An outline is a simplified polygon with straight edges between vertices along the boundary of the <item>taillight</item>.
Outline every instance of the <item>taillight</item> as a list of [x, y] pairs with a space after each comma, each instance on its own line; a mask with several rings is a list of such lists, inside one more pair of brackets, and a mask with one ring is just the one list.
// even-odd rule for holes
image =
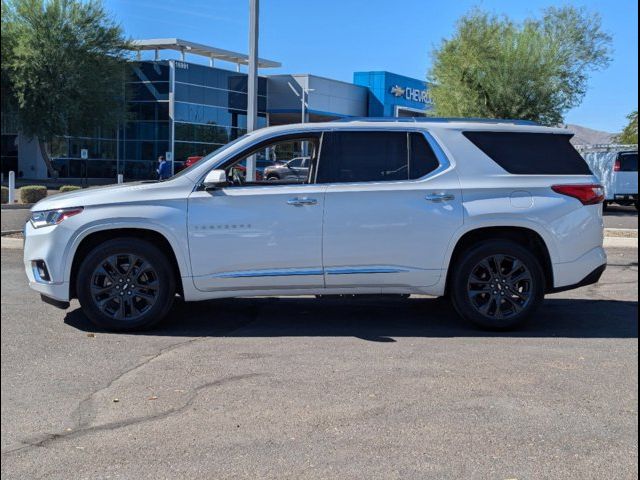
[[616, 159], [614, 166], [614, 171], [617, 172], [621, 171], [621, 161], [620, 159]]
[[551, 187], [555, 192], [578, 199], [583, 205], [592, 205], [601, 203], [605, 200], [604, 188], [602, 185], [594, 184], [584, 184], [580, 185], [555, 185]]

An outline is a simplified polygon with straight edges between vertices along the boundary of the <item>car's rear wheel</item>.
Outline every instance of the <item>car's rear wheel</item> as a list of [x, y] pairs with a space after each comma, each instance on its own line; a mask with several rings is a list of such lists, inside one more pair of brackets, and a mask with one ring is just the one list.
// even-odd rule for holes
[[452, 302], [457, 312], [464, 318], [484, 328], [503, 330], [516, 327], [528, 319], [540, 305], [544, 297], [545, 283], [543, 271], [536, 257], [527, 249], [516, 243], [506, 241], [486, 241], [464, 252], [453, 267], [450, 290]]
[[95, 247], [83, 260], [78, 271], [76, 286], [77, 295], [84, 312], [93, 323], [103, 328], [115, 331], [125, 331], [149, 328], [165, 317], [171, 307], [175, 294], [175, 279], [170, 262], [160, 250], [149, 242], [134, 238], [121, 238], [107, 241]]

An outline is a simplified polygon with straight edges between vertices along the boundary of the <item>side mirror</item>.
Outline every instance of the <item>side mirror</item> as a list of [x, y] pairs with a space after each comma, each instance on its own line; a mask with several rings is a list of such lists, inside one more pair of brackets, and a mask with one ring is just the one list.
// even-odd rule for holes
[[209, 172], [206, 176], [203, 182], [205, 188], [214, 188], [228, 185], [227, 182], [226, 172], [220, 169], [220, 170], [216, 169]]

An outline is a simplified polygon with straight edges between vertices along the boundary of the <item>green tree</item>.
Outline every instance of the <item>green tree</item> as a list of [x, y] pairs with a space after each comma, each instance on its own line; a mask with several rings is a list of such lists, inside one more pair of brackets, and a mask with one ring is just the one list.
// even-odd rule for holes
[[6, 14], [8, 8], [4, 0], [2, 0], [1, 7], [0, 51], [0, 56], [1, 60], [0, 64], [1, 78], [1, 82], [3, 90], [3, 97], [5, 94], [5, 87], [7, 90], [9, 94], [11, 85], [8, 67], [14, 43], [14, 37], [13, 26]]
[[586, 92], [589, 72], [607, 66], [609, 62], [611, 38], [601, 30], [601, 20], [597, 14], [589, 14], [586, 10], [569, 7], [558, 8], [552, 7], [544, 11], [541, 19], [528, 19], [519, 24], [505, 17], [497, 17], [476, 9], [460, 19], [454, 37], [443, 41], [433, 52], [434, 60], [429, 74], [435, 114], [442, 116], [508, 118], [527, 119], [550, 125], [561, 123], [567, 110], [580, 104]]
[[13, 93], [11, 77], [8, 67], [13, 49], [15, 36], [13, 26], [8, 20], [7, 12], [7, 6], [4, 0], [2, 0], [1, 7], [0, 51], [0, 78], [1, 98], [3, 125], [4, 129], [4, 122], [10, 120], [5, 120], [12, 116], [17, 107]]
[[622, 144], [638, 144], [638, 111], [636, 110], [627, 116], [629, 123], [620, 134], [615, 137], [615, 142]]
[[[21, 132], [38, 139], [49, 173], [54, 174], [48, 154], [48, 144], [54, 137], [69, 134], [79, 135], [93, 133], [97, 127], [113, 128], [125, 115], [125, 105], [123, 95], [123, 79], [125, 64], [129, 54], [128, 45], [121, 28], [109, 15], [98, 0], [3, 0], [2, 25], [3, 32], [2, 62], [3, 84], [5, 73], [17, 106]], [[5, 50], [5, 29], [11, 41]]]

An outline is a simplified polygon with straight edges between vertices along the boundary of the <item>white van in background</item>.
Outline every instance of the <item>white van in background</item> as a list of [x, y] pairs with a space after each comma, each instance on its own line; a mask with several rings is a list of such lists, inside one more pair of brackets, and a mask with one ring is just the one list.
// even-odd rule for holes
[[613, 202], [623, 205], [634, 205], [638, 209], [638, 151], [628, 151], [626, 152], [619, 152], [614, 164], [614, 186]]
[[583, 149], [577, 147], [592, 171], [598, 178], [605, 189], [605, 207], [609, 204], [614, 203], [624, 206], [635, 206], [638, 210], [638, 150], [628, 150], [628, 145], [624, 150], [616, 149], [614, 145], [606, 148]]

